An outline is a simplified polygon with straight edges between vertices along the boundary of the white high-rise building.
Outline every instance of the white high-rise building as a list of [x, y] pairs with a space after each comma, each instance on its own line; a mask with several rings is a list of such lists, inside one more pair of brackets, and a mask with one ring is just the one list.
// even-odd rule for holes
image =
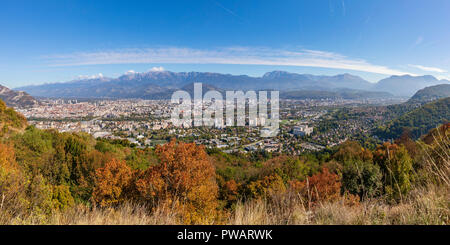
[[308, 125], [300, 125], [298, 126], [294, 126], [293, 129], [293, 134], [297, 136], [309, 136], [313, 131], [313, 127], [309, 127]]

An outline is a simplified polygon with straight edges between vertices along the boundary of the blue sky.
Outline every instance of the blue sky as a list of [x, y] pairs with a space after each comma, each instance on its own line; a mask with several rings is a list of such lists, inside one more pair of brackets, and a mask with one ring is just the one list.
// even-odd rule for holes
[[0, 83], [13, 88], [25, 85], [67, 81], [82, 77], [104, 76], [116, 77], [131, 70], [138, 72], [161, 69], [173, 71], [204, 71], [259, 76], [271, 70], [284, 70], [292, 72], [331, 75], [347, 72], [360, 76], [372, 82], [391, 75], [411, 74], [416, 75], [430, 74], [440, 78], [450, 78], [450, 1], [446, 0], [322, 0], [309, 1], [291, 0], [270, 1], [265, 0], [131, 1], [66, 1], [62, 0], [44, 1], [1, 0], [0, 8]]

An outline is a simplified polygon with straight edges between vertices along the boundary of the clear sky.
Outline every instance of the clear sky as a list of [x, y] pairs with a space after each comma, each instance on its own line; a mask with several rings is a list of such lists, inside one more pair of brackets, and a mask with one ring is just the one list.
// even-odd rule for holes
[[450, 78], [450, 0], [317, 0], [311, 1], [289, 0], [207, 0], [121, 1], [1, 0], [0, 8], [0, 83], [13, 88], [31, 84], [67, 81], [82, 77], [99, 76], [116, 77], [131, 70], [138, 72], [161, 69], [173, 71], [204, 71], [259, 76], [268, 71], [279, 70], [302, 73], [333, 75], [346, 72], [358, 75], [372, 82], [391, 75], [411, 74], [416, 75], [430, 74], [440, 78]]

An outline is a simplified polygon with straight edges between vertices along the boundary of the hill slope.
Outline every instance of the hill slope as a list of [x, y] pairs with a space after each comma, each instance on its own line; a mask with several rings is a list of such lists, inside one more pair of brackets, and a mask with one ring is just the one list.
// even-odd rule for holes
[[393, 139], [398, 138], [402, 134], [404, 130], [409, 130], [412, 137], [416, 139], [425, 134], [431, 129], [436, 127], [439, 125], [450, 121], [450, 96], [424, 105], [405, 113], [397, 118], [388, 123], [385, 127], [378, 129], [374, 134], [383, 139]]
[[15, 91], [8, 88], [4, 86], [0, 85], [0, 99], [4, 101], [8, 106], [17, 107], [25, 107], [32, 106], [38, 104], [38, 103], [33, 97], [26, 93], [21, 91]]
[[435, 100], [443, 98], [450, 97], [450, 84], [441, 84], [439, 85], [438, 85], [427, 87], [418, 91], [409, 99], [408, 103], [426, 103]]
[[26, 128], [28, 125], [26, 118], [22, 115], [16, 112], [13, 108], [7, 107], [4, 101], [0, 99], [0, 136], [7, 134], [12, 131], [20, 131]]

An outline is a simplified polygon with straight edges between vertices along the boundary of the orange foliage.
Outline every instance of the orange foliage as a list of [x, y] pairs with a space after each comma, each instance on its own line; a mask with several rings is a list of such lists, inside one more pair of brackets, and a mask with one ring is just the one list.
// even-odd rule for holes
[[359, 160], [364, 161], [371, 161], [373, 157], [371, 151], [368, 149], [363, 148], [358, 142], [354, 141], [346, 141], [341, 146], [340, 144], [339, 149], [333, 156], [333, 158], [340, 162], [353, 161]]
[[232, 180], [225, 182], [225, 183], [221, 191], [222, 191], [224, 199], [230, 202], [238, 200], [237, 199], [238, 191], [238, 187], [237, 183], [233, 180]]
[[147, 169], [136, 182], [136, 188], [141, 198], [148, 201], [151, 205], [157, 205], [161, 203], [179, 203], [184, 212], [183, 220], [187, 223], [207, 223], [214, 215], [217, 205], [217, 198], [218, 190], [215, 178], [215, 170], [202, 146], [198, 146], [192, 143], [184, 143], [173, 140], [171, 142], [156, 149], [156, 153], [159, 157], [160, 163]]
[[116, 159], [111, 159], [113, 160], [107, 162], [104, 167], [97, 169], [95, 179], [96, 185], [93, 191], [93, 195], [92, 197], [94, 201], [102, 206], [105, 206], [123, 201], [125, 198], [125, 194], [124, 190], [128, 188], [130, 184], [132, 176], [132, 171], [127, 165], [125, 161], [121, 161]]
[[19, 209], [26, 206], [24, 202], [25, 198], [26, 181], [25, 177], [16, 161], [14, 152], [13, 147], [0, 143], [0, 215], [7, 215], [1, 211], [10, 209], [13, 210]]
[[0, 167], [1, 167], [7, 170], [16, 169], [17, 169], [17, 164], [15, 160], [15, 157], [14, 150], [11, 146], [0, 143]]
[[396, 144], [392, 144], [388, 142], [386, 142], [382, 145], [377, 147], [377, 148], [374, 152], [374, 162], [378, 164], [382, 167], [386, 164], [384, 163], [389, 160], [394, 154], [394, 153], [398, 151], [399, 147], [400, 146]]
[[450, 123], [447, 122], [439, 127], [439, 128], [432, 129], [429, 133], [422, 137], [422, 141], [429, 145], [435, 143], [436, 143], [436, 139], [438, 139], [442, 137], [449, 137], [450, 133]]
[[277, 174], [271, 174], [273, 175], [265, 176], [263, 179], [255, 181], [250, 183], [248, 187], [250, 191], [250, 195], [254, 197], [259, 197], [266, 196], [266, 197], [276, 193], [280, 193], [285, 191], [286, 189], [283, 181], [281, 177]]
[[406, 150], [408, 151], [409, 155], [413, 157], [413, 158], [419, 154], [419, 148], [417, 144], [414, 140], [411, 139], [409, 130], [405, 129], [401, 135], [398, 139], [396, 139], [394, 143], [398, 145], [402, 145], [405, 146]]
[[350, 206], [359, 206], [360, 204], [360, 197], [357, 195], [352, 194], [347, 192], [346, 191], [343, 195], [343, 200], [345, 205]]
[[313, 205], [317, 204], [320, 202], [332, 201], [337, 200], [340, 196], [341, 185], [340, 178], [337, 174], [330, 173], [327, 168], [323, 168], [322, 171], [308, 178], [304, 181], [290, 181], [290, 188], [297, 192], [310, 203]]

